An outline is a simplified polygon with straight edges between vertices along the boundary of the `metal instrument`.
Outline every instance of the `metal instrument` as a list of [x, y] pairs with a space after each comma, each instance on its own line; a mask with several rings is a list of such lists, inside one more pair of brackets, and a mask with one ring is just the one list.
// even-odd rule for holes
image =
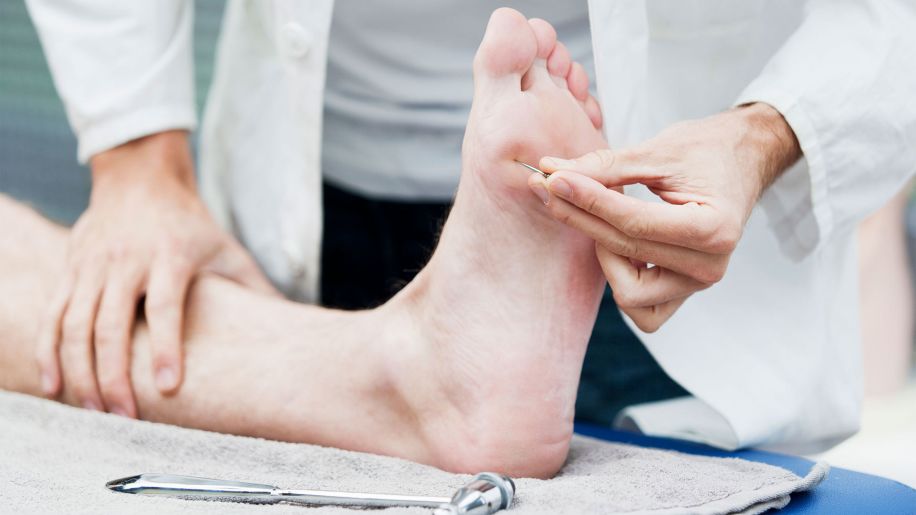
[[549, 178], [550, 175], [536, 167], [517, 160], [515, 162], [526, 168], [532, 172], [540, 174], [543, 178]]
[[166, 474], [142, 474], [107, 482], [106, 487], [115, 492], [194, 499], [245, 502], [263, 504], [287, 503], [309, 505], [329, 505], [359, 508], [410, 507], [425, 507], [434, 509], [435, 515], [490, 515], [509, 507], [515, 494], [515, 485], [510, 477], [494, 473], [479, 473], [450, 497], [442, 497], [311, 490], [300, 490], [284, 489], [271, 485]]

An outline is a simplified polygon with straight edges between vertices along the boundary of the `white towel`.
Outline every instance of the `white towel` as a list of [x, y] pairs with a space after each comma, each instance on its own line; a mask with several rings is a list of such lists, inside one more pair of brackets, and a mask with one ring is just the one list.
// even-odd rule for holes
[[[5, 513], [136, 514], [192, 513], [241, 514], [354, 515], [362, 512], [336, 507], [313, 508], [291, 505], [257, 505], [160, 498], [111, 492], [104, 487], [107, 481], [146, 472], [169, 473], [272, 484], [281, 487], [448, 496], [470, 478], [399, 459], [302, 444], [294, 444], [220, 434], [134, 420], [78, 409], [41, 399], [0, 391], [0, 511]], [[816, 465], [805, 478], [774, 466], [737, 459], [711, 458], [575, 437], [567, 464], [558, 476], [550, 480], [516, 479], [517, 495], [511, 514], [670, 513], [757, 513], [787, 504], [791, 493], [813, 487], [825, 477], [827, 466]], [[423, 509], [394, 508], [380, 512], [386, 515], [429, 513]]]

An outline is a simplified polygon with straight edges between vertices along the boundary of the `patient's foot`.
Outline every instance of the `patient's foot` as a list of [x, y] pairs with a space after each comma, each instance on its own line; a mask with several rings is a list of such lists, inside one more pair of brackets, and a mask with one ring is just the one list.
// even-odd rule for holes
[[[526, 186], [529, 173], [514, 160], [536, 164], [543, 155], [575, 156], [606, 145], [598, 130], [594, 101], [587, 98], [587, 80], [580, 66], [571, 66], [568, 54], [547, 22], [530, 20], [508, 8], [494, 12], [474, 62], [475, 96], [463, 148], [463, 171], [456, 201], [432, 260], [413, 283], [383, 309], [401, 312], [416, 334], [406, 332], [396, 367], [404, 372], [401, 387], [409, 403], [420, 406], [420, 422], [433, 453], [430, 461], [440, 466], [469, 472], [492, 468], [521, 476], [549, 476], [556, 472], [565, 460], [571, 435], [575, 397], [586, 345], [591, 332], [603, 285], [592, 242], [551, 218]], [[572, 94], [567, 84], [572, 86], [583, 101]]]

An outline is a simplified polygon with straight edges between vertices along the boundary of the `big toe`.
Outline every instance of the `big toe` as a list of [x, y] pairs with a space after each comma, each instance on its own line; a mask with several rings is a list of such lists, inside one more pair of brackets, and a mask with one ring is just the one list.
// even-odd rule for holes
[[510, 8], [499, 8], [491, 15], [485, 34], [474, 59], [475, 81], [486, 83], [511, 79], [520, 88], [520, 77], [530, 69], [539, 49], [538, 39], [527, 19], [519, 12]]

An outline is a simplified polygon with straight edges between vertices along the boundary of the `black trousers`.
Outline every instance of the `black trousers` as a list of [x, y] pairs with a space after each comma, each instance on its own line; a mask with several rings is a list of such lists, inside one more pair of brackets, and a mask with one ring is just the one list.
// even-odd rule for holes
[[[364, 309], [382, 304], [410, 281], [429, 259], [450, 206], [444, 203], [407, 203], [369, 199], [324, 183], [324, 237], [322, 247], [322, 263], [321, 292], [323, 305], [344, 309]], [[618, 412], [627, 405], [688, 395], [686, 391], [669, 378], [622, 319], [610, 293], [606, 289], [587, 352], [577, 398], [576, 415], [578, 420], [609, 425]]]

